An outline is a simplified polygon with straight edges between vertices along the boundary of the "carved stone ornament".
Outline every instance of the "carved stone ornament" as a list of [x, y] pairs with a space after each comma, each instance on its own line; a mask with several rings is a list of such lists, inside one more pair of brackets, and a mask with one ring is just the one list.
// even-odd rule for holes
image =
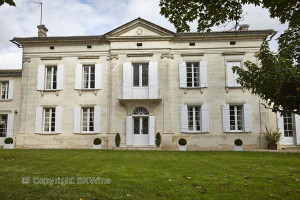
[[143, 31], [140, 27], [139, 29], [137, 29], [136, 33], [138, 34], [136, 35], [140, 35], [144, 32]]

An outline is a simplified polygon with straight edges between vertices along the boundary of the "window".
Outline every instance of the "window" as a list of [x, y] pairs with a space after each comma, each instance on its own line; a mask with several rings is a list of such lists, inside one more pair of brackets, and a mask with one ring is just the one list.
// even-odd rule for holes
[[7, 115], [0, 115], [0, 137], [6, 137], [7, 135]]
[[189, 43], [189, 46], [195, 46], [195, 43]]
[[293, 137], [293, 120], [292, 116], [290, 112], [285, 112], [283, 115], [284, 132], [284, 137]]
[[237, 43], [234, 41], [230, 41], [230, 45], [235, 45]]
[[0, 82], [0, 83], [1, 89], [0, 87], [1, 93], [1, 99], [8, 99], [9, 86], [9, 82], [8, 81], [6, 82]]
[[231, 62], [227, 62], [227, 76], [228, 86], [231, 87], [241, 87], [241, 86], [237, 81], [238, 77], [239, 78], [238, 74], [233, 72], [232, 67], [237, 66], [237, 67], [241, 67], [241, 62], [233, 62], [229, 61]]
[[187, 87], [199, 87], [199, 63], [186, 63], [187, 69], [186, 68], [187, 72]]
[[200, 128], [200, 106], [188, 106], [188, 131], [198, 131], [202, 130]]
[[90, 108], [82, 108], [82, 132], [93, 132], [94, 130], [94, 108], [92, 107]]
[[55, 132], [55, 108], [44, 108], [44, 132]]
[[229, 107], [230, 113], [230, 130], [233, 131], [243, 131], [243, 106], [234, 106], [230, 105]]
[[57, 89], [57, 67], [51, 66], [53, 67], [46, 67], [46, 89], [49, 90], [53, 90]]
[[86, 89], [94, 89], [95, 87], [95, 66], [83, 66], [83, 70], [84, 72], [83, 76], [84, 76], [83, 84], [83, 88]]
[[148, 64], [133, 64], [133, 86], [136, 87], [148, 87]]

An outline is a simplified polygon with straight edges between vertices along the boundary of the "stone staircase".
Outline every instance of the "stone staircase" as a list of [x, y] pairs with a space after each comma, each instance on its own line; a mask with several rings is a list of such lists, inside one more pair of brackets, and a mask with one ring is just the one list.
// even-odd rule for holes
[[150, 151], [148, 150], [152, 151], [150, 150], [154, 151], [158, 151], [161, 150], [161, 147], [151, 146], [123, 146], [119, 147], [112, 148], [115, 150], [145, 150]]

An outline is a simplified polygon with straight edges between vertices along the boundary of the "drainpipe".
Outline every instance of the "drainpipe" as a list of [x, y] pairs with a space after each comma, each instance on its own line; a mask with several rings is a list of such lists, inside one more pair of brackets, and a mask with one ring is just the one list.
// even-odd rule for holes
[[[261, 113], [261, 103], [260, 96], [258, 100], [259, 104], [259, 116], [260, 128], [259, 126], [260, 134], [260, 149], [262, 149], [262, 132], [261, 125], [262, 127]], [[258, 65], [258, 60], [256, 56], [256, 65]]]

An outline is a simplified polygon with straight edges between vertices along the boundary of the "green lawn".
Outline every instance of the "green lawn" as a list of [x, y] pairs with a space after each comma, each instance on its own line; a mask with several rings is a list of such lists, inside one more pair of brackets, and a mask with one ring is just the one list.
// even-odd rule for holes
[[[222, 200], [227, 199], [300, 199], [300, 154], [259, 152], [190, 152], [156, 151], [122, 151], [100, 150], [0, 150], [0, 164], [1, 168], [0, 179], [0, 199], [81, 199], [85, 200], [106, 199], [216, 199]], [[78, 184], [77, 177], [99, 177], [112, 180], [110, 184]], [[44, 178], [56, 178], [56, 184], [50, 185], [42, 185]], [[69, 179], [74, 178], [73, 183], [64, 185], [57, 178]], [[30, 184], [22, 184], [22, 177], [29, 177]]]

